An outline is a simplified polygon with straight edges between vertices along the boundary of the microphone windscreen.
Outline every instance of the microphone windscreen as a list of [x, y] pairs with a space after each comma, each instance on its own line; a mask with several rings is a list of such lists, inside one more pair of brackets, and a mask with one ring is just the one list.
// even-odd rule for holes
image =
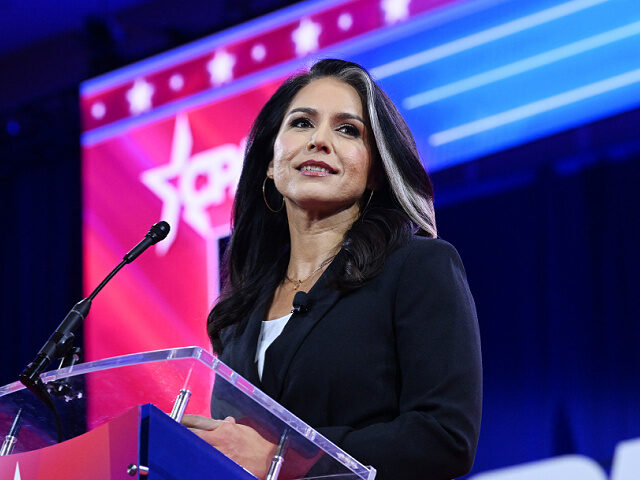
[[295, 294], [293, 301], [293, 311], [300, 313], [305, 313], [310, 310], [311, 303], [309, 295], [305, 292], [301, 291]]
[[152, 245], [166, 238], [170, 230], [170, 225], [165, 221], [161, 221], [153, 225], [146, 236], [152, 239]]

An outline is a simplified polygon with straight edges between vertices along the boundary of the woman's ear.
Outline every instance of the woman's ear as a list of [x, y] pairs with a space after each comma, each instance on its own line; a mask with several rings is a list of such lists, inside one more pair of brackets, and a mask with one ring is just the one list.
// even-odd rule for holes
[[273, 160], [271, 160], [268, 165], [266, 176], [271, 179], [273, 179], [273, 164], [274, 164]]
[[385, 182], [385, 178], [383, 166], [380, 158], [376, 158], [371, 166], [367, 180], [367, 189], [375, 191], [382, 187]]

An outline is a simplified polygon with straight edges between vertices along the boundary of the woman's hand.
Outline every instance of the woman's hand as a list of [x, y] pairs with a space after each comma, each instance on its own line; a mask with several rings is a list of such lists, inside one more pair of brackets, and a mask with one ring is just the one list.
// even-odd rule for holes
[[259, 478], [264, 479], [268, 471], [276, 446], [263, 438], [257, 431], [250, 427], [236, 423], [234, 417], [228, 417], [223, 420], [217, 420], [197, 415], [184, 415], [181, 422], [193, 432], [254, 475]]

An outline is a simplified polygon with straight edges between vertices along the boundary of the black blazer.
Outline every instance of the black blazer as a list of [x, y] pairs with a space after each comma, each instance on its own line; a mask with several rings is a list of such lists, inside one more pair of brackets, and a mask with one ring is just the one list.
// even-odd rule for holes
[[258, 377], [255, 356], [260, 328], [268, 309], [270, 297], [255, 309], [242, 333], [224, 332], [221, 360], [361, 462], [376, 467], [378, 480], [451, 479], [467, 473], [473, 463], [480, 426], [482, 385], [480, 342], [475, 309], [461, 261], [455, 249], [443, 240], [414, 237], [410, 242], [390, 255], [382, 272], [359, 289], [344, 294], [329, 286], [332, 264], [308, 293], [310, 309], [305, 313], [294, 313], [281, 334], [267, 349], [262, 381]]

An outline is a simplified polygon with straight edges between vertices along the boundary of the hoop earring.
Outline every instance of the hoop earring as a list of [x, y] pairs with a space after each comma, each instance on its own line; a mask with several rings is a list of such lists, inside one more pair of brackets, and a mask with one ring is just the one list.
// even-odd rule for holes
[[369, 205], [373, 196], [374, 192], [374, 190], [371, 190], [371, 192], [366, 204], [362, 211], [361, 217], [363, 215]]
[[277, 213], [279, 212], [283, 209], [284, 205], [284, 196], [282, 199], [282, 203], [279, 209], [277, 210], [273, 209], [269, 204], [266, 197], [266, 182], [269, 177], [267, 176], [266, 175], [262, 185], [262, 190], [264, 202], [268, 209], [272, 212]]

